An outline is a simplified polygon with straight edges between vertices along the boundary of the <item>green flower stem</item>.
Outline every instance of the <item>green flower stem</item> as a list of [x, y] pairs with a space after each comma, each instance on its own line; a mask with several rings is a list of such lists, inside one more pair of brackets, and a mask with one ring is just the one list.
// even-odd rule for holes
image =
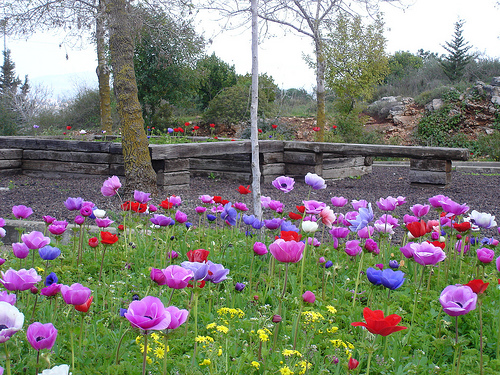
[[306, 259], [306, 254], [308, 242], [308, 238], [306, 237], [305, 245], [304, 247], [303, 256], [301, 261], [300, 278], [300, 287], [299, 291], [301, 296], [303, 293], [303, 277]]
[[40, 351], [39, 349], [37, 352], [36, 364], [35, 373], [38, 374], [39, 365]]
[[81, 356], [82, 354], [82, 341], [84, 325], [84, 314], [82, 311], [81, 316], [80, 328], [79, 339], [79, 350]]
[[483, 329], [482, 310], [482, 300], [480, 295], [478, 299], [479, 309], [479, 315], [480, 335], [480, 375], [483, 375], [484, 372], [483, 367]]
[[300, 323], [300, 319], [302, 311], [302, 304], [301, 302], [297, 317], [295, 328], [294, 337], [293, 350], [296, 350], [296, 346], [297, 342], [298, 334]]
[[6, 375], [11, 375], [11, 371], [10, 360], [9, 352], [7, 346], [7, 342], [8, 341], [4, 342], [4, 346], [6, 357]]
[[99, 276], [98, 282], [100, 283], [102, 274], [104, 260], [105, 254], [107, 247], [107, 245], [104, 245], [103, 249], [101, 262]]
[[164, 336], [165, 345], [163, 363], [163, 375], [167, 375], [167, 355], [168, 349], [167, 351], [168, 345], [168, 336], [166, 333]]
[[148, 336], [147, 331], [145, 331], [144, 338], [144, 347], [143, 358], [142, 371], [142, 375], [145, 375], [146, 373], [147, 354], [148, 350]]
[[352, 306], [354, 309], [356, 301], [356, 297], [358, 289], [360, 278], [360, 274], [362, 269], [364, 252], [363, 250], [361, 253], [360, 262], [359, 260], [357, 275], [355, 284], [355, 288], [353, 296], [353, 301]]
[[71, 368], [73, 373], [75, 373], [75, 360], [74, 347], [74, 343], [73, 332], [71, 329], [70, 334], [71, 354]]
[[116, 351], [115, 361], [116, 365], [119, 365], [119, 354], [121, 346], [126, 334], [127, 334], [130, 329], [126, 329], [122, 335], [118, 343]]
[[[283, 290], [282, 292], [281, 299], [283, 299], [286, 291], [287, 286], [288, 272], [289, 263], [286, 263], [285, 266], [285, 274]], [[281, 307], [281, 302], [280, 305]]]
[[251, 292], [252, 288], [252, 282], [253, 270], [253, 266], [255, 257], [255, 253], [252, 257], [250, 268], [249, 283], [249, 289]]
[[497, 338], [496, 343], [497, 341], [496, 352], [496, 359], [499, 359], [500, 357], [500, 309], [498, 309], [498, 317], [497, 334]]

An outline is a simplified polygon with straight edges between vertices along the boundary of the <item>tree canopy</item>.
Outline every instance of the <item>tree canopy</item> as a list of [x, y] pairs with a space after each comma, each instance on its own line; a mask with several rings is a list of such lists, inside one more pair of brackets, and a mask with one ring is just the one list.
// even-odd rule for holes
[[443, 47], [448, 53], [440, 63], [445, 74], [452, 82], [459, 81], [464, 75], [465, 68], [470, 62], [474, 60], [475, 55], [467, 53], [473, 47], [470, 46], [463, 36], [463, 32], [464, 20], [460, 20], [455, 23], [455, 29], [453, 38], [450, 42], [446, 42]]

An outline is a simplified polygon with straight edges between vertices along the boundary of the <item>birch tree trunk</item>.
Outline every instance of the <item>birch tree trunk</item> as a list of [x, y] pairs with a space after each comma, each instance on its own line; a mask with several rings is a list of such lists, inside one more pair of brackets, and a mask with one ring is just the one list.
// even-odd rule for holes
[[252, 20], [252, 80], [251, 103], [251, 125], [252, 167], [252, 174], [253, 178], [252, 183], [253, 203], [254, 215], [260, 220], [262, 220], [262, 208], [261, 203], [260, 180], [261, 179], [259, 153], [258, 130], [258, 89], [259, 81], [258, 58], [258, 0], [251, 0]]
[[105, 24], [104, 20], [105, 16], [105, 8], [103, 0], [101, 0], [98, 6], [98, 10], [96, 20], [96, 45], [98, 62], [97, 73], [99, 85], [100, 111], [101, 130], [105, 131], [107, 134], [111, 134], [112, 130], [111, 104], [111, 100], [110, 98], [111, 94], [109, 80], [110, 82], [110, 69], [106, 61], [105, 52], [105, 48], [106, 44], [105, 39]]
[[316, 54], [316, 77], [317, 115], [317, 127], [319, 127], [318, 138], [319, 143], [324, 141], [325, 128], [326, 124], [326, 107], [325, 103], [326, 99], [325, 84], [325, 62], [323, 54], [323, 50], [321, 44], [322, 42], [319, 37], [315, 42]]
[[147, 138], [144, 128], [144, 122], [139, 101], [133, 60], [134, 46], [132, 35], [134, 29], [132, 28], [128, 0], [107, 0], [107, 11], [109, 15], [109, 44], [117, 104], [120, 121], [126, 182], [125, 191], [130, 192], [135, 189], [156, 194], [157, 190], [156, 174], [152, 167]]

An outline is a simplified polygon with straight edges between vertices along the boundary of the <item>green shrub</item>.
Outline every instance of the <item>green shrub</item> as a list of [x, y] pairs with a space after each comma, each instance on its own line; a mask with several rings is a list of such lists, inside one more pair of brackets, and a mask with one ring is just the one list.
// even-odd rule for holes
[[[295, 129], [291, 125], [276, 118], [271, 120], [269, 119], [258, 119], [258, 129], [262, 130], [262, 133], [259, 132], [259, 139], [264, 139], [294, 140], [295, 136]], [[250, 123], [249, 123], [242, 132], [241, 137], [245, 139], [249, 139], [251, 134]], [[276, 125], [276, 128], [275, 128], [271, 125]]]
[[478, 137], [477, 141], [472, 143], [470, 148], [473, 154], [480, 156], [484, 156], [496, 161], [500, 161], [500, 131], [496, 131], [490, 135], [483, 135]]
[[71, 126], [76, 129], [100, 129], [100, 102], [98, 89], [83, 88], [77, 93], [76, 97], [71, 100], [69, 105], [62, 112], [62, 113], [66, 126]]
[[415, 103], [422, 106], [426, 105], [428, 103], [434, 99], [443, 98], [443, 97], [447, 92], [451, 90], [451, 86], [439, 86], [439, 87], [432, 88], [434, 89], [424, 91], [415, 97]]

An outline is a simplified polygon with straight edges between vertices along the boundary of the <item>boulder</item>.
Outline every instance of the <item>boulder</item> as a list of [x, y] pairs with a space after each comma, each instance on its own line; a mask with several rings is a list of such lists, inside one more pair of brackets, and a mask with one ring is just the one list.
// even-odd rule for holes
[[439, 99], [433, 99], [432, 101], [425, 105], [425, 110], [429, 112], [432, 112], [438, 110], [444, 105], [444, 101], [442, 99], [438, 98]]

